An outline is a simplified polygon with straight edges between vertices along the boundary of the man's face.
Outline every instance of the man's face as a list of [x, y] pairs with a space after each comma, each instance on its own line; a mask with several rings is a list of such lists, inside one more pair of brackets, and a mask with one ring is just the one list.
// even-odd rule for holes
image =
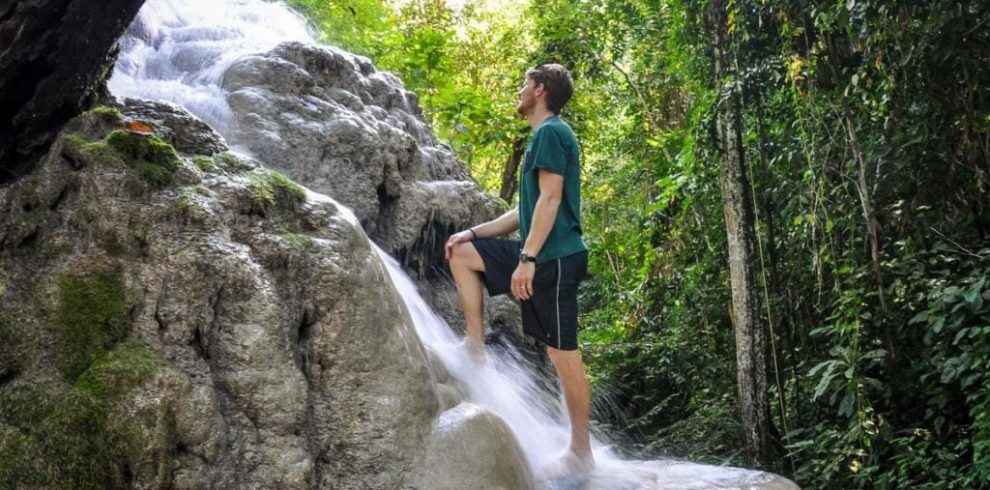
[[531, 78], [526, 77], [524, 84], [518, 92], [519, 100], [516, 109], [517, 113], [524, 115], [529, 114], [536, 106], [538, 97], [543, 94], [543, 86], [541, 85], [537, 86]]

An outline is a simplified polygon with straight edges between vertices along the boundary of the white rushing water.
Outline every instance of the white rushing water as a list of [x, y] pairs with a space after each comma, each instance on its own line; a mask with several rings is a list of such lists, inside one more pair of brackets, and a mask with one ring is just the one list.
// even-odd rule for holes
[[148, 0], [141, 9], [129, 32], [121, 41], [121, 52], [108, 86], [113, 94], [153, 100], [166, 100], [183, 106], [204, 120], [226, 137], [230, 134], [233, 116], [226, 99], [227, 94], [221, 85], [223, 72], [235, 61], [245, 55], [265, 52], [285, 41], [316, 42], [303, 17], [283, 4], [254, 0]]
[[[223, 71], [243, 55], [265, 52], [285, 41], [316, 42], [302, 17], [283, 4], [258, 0], [148, 0], [122, 42], [122, 50], [108, 87], [114, 95], [172, 102], [183, 106], [212, 125], [231, 142], [233, 120], [222, 83]], [[505, 420], [516, 436], [538, 478], [540, 468], [562, 453], [569, 440], [569, 424], [560, 398], [544, 389], [534, 376], [534, 368], [510, 348], [490, 352], [486, 366], [481, 369], [461, 346], [461, 339], [421, 298], [414, 284], [391, 257], [378, 250], [413, 319], [416, 330], [423, 344], [438, 356], [452, 376], [466, 388], [467, 399], [490, 410]], [[624, 461], [615, 456], [600, 440], [593, 443], [598, 467], [589, 480], [591, 489], [626, 489], [759, 488], [769, 477], [764, 473], [666, 460], [645, 462]], [[558, 482], [556, 488], [578, 488]]]

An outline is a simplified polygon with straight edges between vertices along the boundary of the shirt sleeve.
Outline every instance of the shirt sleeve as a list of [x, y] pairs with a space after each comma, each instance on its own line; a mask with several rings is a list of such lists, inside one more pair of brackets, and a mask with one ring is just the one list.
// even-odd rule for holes
[[546, 170], [553, 173], [564, 175], [567, 162], [565, 146], [563, 144], [563, 135], [549, 126], [541, 128], [534, 137], [535, 139], [532, 149], [534, 167]]

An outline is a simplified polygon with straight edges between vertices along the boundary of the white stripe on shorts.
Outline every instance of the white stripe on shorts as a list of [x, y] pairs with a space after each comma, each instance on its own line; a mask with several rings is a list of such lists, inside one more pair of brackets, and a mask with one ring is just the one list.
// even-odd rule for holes
[[558, 276], [556, 290], [556, 301], [557, 317], [556, 315], [557, 322], [558, 344], [557, 349], [561, 348], [562, 344], [561, 333], [560, 319], [559, 296], [559, 288], [561, 277], [561, 265], [559, 257], [557, 260], [558, 272]]

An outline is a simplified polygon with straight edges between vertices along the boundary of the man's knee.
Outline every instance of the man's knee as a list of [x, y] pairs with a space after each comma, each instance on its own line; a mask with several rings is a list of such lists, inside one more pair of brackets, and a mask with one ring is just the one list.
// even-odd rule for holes
[[578, 350], [562, 350], [549, 345], [547, 345], [546, 350], [548, 355], [555, 364], [568, 361], [573, 362], [575, 361], [580, 362], [580, 355]]
[[483, 262], [479, 254], [471, 242], [461, 242], [453, 245], [450, 262], [452, 266], [463, 266], [475, 271], [484, 271]]

